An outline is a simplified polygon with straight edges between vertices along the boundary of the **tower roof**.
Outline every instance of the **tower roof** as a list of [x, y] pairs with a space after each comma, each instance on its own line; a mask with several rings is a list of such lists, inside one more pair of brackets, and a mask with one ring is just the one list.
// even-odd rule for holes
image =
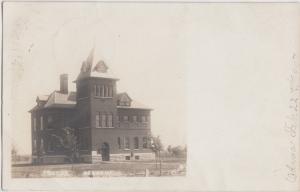
[[94, 47], [85, 61], [83, 61], [81, 68], [80, 73], [75, 81], [75, 82], [81, 79], [87, 78], [90, 77], [103, 78], [119, 80], [116, 78], [112, 72], [103, 60], [99, 60], [98, 62], [94, 62]]

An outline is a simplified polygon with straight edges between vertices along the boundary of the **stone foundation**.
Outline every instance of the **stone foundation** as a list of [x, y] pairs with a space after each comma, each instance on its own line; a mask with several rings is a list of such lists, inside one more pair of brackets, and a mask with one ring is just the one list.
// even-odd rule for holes
[[[155, 158], [155, 154], [153, 153], [135, 153], [131, 154], [131, 152], [127, 152], [129, 153], [122, 153], [114, 154], [110, 154], [110, 161], [129, 161], [136, 160], [134, 161], [145, 160], [154, 160]], [[97, 163], [102, 162], [102, 158], [101, 154], [93, 154], [92, 157], [92, 163]]]
[[[110, 161], [114, 162], [119, 161], [137, 161], [150, 160], [154, 160], [155, 158], [155, 154], [150, 152], [146, 153], [140, 153], [136, 152], [136, 153], [128, 151], [128, 153], [126, 153], [110, 154]], [[66, 163], [65, 158], [66, 160], [66, 155], [53, 155], [51, 156], [35, 157], [31, 157], [34, 159], [32, 159], [34, 164], [61, 164]], [[97, 153], [93, 151], [91, 155], [81, 155], [80, 158], [80, 162], [87, 163], [99, 163], [103, 162], [101, 154], [97, 154]]]
[[42, 164], [60, 164], [65, 163], [65, 160], [66, 156], [64, 155], [55, 155], [51, 156], [43, 156], [39, 158], [39, 163]]
[[92, 156], [90, 155], [80, 155], [80, 162], [87, 163], [92, 163]]

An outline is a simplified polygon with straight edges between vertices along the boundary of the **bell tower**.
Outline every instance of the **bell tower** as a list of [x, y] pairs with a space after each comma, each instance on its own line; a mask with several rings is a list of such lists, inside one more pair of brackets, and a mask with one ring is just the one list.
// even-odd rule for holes
[[86, 60], [82, 64], [80, 73], [75, 81], [76, 85], [77, 93], [77, 103], [76, 108], [78, 116], [76, 119], [78, 120], [77, 125], [78, 134], [80, 143], [88, 141], [84, 149], [87, 150], [89, 155], [91, 155], [92, 151], [97, 151], [98, 146], [97, 139], [95, 136], [97, 132], [109, 129], [114, 129], [117, 125], [117, 93], [116, 82], [118, 79], [114, 77], [109, 68], [104, 61], [100, 60], [95, 65], [93, 62], [94, 57], [93, 55], [94, 50], [92, 50], [90, 54]]
[[117, 96], [116, 81], [119, 79], [114, 78], [112, 74], [110, 74], [109, 68], [104, 61], [100, 60], [92, 69], [90, 77], [90, 85], [92, 90], [90, 94], [91, 110], [91, 127], [96, 129], [101, 128], [115, 128], [117, 124], [116, 125], [117, 109]]

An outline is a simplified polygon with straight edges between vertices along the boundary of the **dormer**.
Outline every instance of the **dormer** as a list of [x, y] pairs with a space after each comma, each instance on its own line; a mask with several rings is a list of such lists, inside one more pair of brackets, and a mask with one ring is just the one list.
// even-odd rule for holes
[[132, 99], [129, 97], [127, 93], [119, 93], [117, 96], [117, 105], [120, 106], [131, 106]]
[[86, 78], [98, 78], [115, 80], [115, 81], [120, 79], [116, 78], [106, 63], [102, 60], [98, 60], [98, 62], [94, 62], [94, 50], [93, 48], [91, 52], [85, 61], [83, 61], [80, 72], [77, 78], [74, 82], [76, 83], [76, 82]]
[[102, 60], [98, 60], [98, 62], [95, 62], [94, 49], [92, 49], [88, 57], [83, 61], [80, 72], [77, 78], [74, 82], [76, 83], [77, 97], [77, 101], [88, 98], [102, 99], [106, 98], [110, 99], [113, 98], [116, 93], [116, 81], [118, 80], [113, 74], [107, 64]]
[[43, 107], [46, 103], [48, 99], [49, 96], [47, 95], [40, 95], [36, 98], [37, 106], [39, 107]]
[[99, 73], [107, 73], [108, 67], [104, 62], [105, 61], [100, 60], [100, 62], [99, 60], [93, 69], [93, 71], [95, 71]]

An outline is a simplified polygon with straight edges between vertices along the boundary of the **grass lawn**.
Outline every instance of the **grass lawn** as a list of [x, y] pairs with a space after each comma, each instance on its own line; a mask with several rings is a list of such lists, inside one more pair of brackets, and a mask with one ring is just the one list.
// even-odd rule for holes
[[186, 171], [185, 166], [186, 164], [185, 159], [173, 158], [169, 158], [167, 159], [163, 159], [162, 162], [161, 170], [158, 162], [157, 166], [155, 161], [134, 161], [112, 162], [103, 162], [96, 164], [68, 164], [46, 165], [20, 165], [12, 167], [12, 178], [35, 178], [68, 177], [111, 177], [122, 176], [126, 177], [131, 176], [137, 177], [138, 176], [184, 176]]

